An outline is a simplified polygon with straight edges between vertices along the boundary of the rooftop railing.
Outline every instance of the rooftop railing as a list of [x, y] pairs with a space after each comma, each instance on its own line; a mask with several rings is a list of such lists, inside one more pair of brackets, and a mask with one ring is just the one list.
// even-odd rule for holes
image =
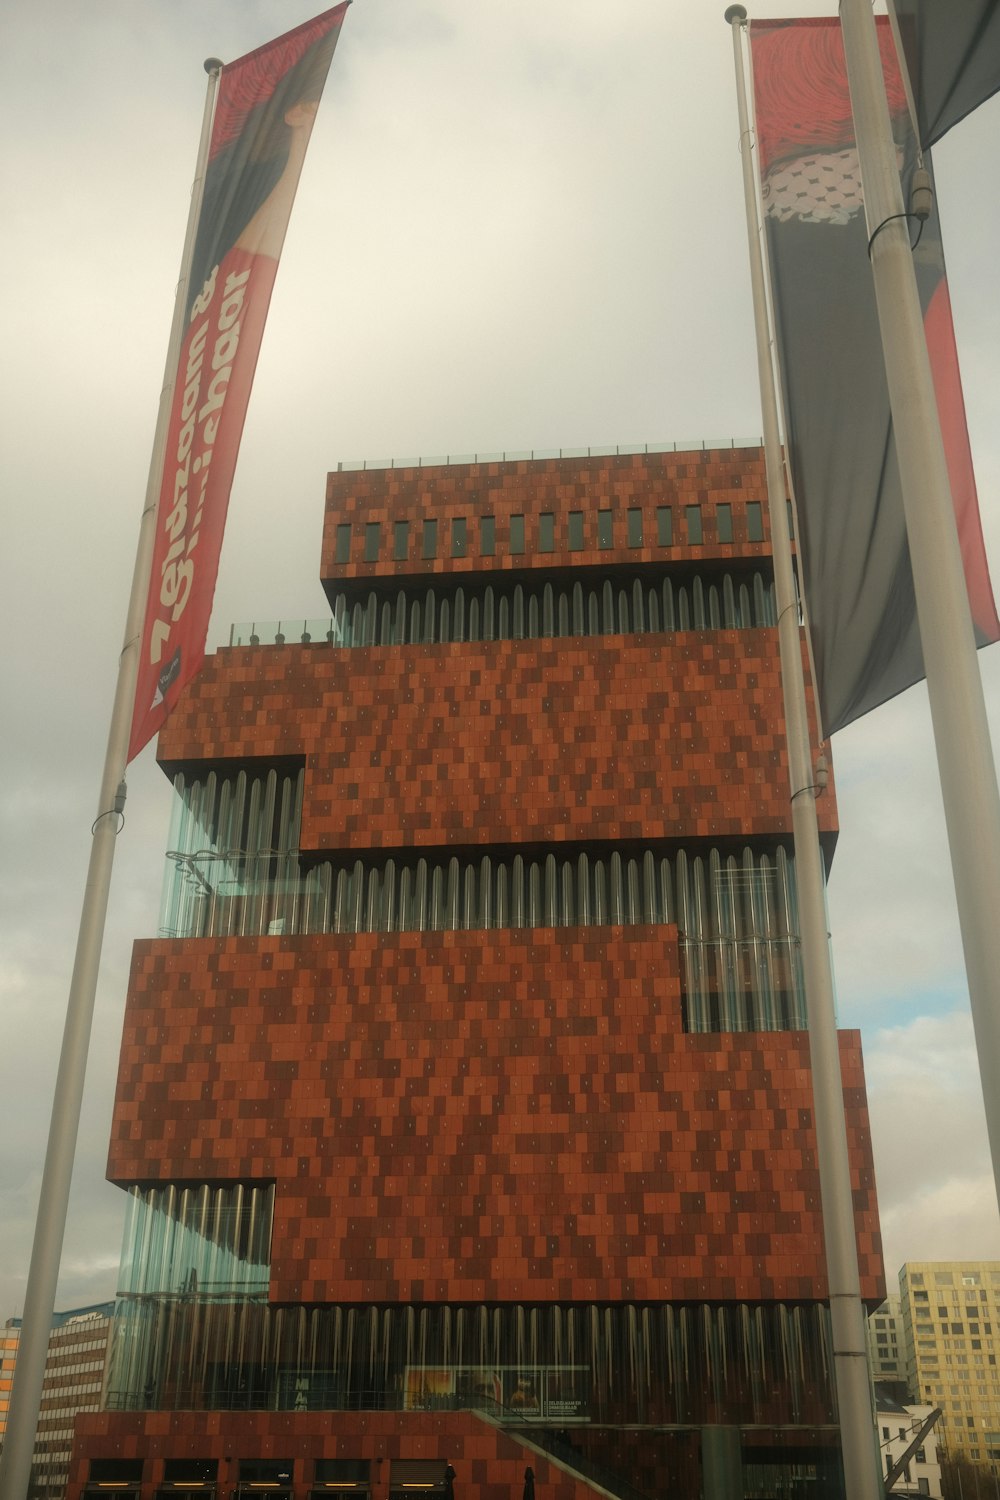
[[506, 450], [489, 452], [379, 459], [345, 460], [337, 463], [337, 472], [354, 472], [507, 462], [589, 458], [704, 451], [718, 451], [763, 447], [763, 437], [755, 435], [747, 437], [727, 437], [657, 442], [642, 444], [614, 444], [572, 448], [544, 448], [528, 450]]

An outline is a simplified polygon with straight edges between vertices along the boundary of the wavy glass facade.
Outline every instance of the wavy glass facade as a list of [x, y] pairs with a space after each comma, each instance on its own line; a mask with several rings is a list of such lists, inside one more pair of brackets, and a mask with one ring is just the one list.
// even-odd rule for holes
[[332, 617], [320, 620], [257, 622], [231, 627], [230, 646], [280, 644], [297, 639], [303, 644], [322, 641], [337, 647], [666, 633], [682, 630], [747, 629], [775, 624], [773, 579], [758, 570], [736, 573], [725, 569], [704, 576], [698, 572], [686, 578], [615, 575], [582, 582], [547, 582], [539, 588], [517, 584], [398, 589], [389, 597], [372, 589], [363, 600], [348, 592], [334, 594]]
[[782, 844], [768, 852], [704, 850], [609, 850], [604, 846], [531, 858], [509, 849], [464, 859], [439, 849], [434, 855], [315, 863], [306, 871], [299, 847], [304, 771], [282, 775], [273, 770], [261, 775], [217, 776], [214, 772], [188, 786], [179, 772], [159, 933], [169, 937], [506, 929], [513, 928], [667, 925], [674, 928], [682, 956], [685, 1025], [693, 1031], [802, 1029], [805, 1024], [792, 854]]
[[202, 1185], [134, 1188], [129, 1193], [113, 1337], [110, 1351], [106, 1398], [108, 1406], [152, 1407], [164, 1404], [221, 1404], [220, 1384], [227, 1381], [228, 1405], [246, 1385], [249, 1370], [267, 1354], [254, 1334], [252, 1307], [266, 1300], [269, 1282], [274, 1187]]
[[[157, 755], [176, 788], [159, 937], [135, 944], [108, 1172], [131, 1195], [105, 1411], [81, 1424], [68, 1500], [92, 1495], [115, 1474], [142, 1500], [197, 1483], [236, 1496], [264, 1486], [291, 1500], [323, 1494], [401, 1500], [416, 1488], [484, 1500], [509, 1500], [533, 1467], [537, 1499], [740, 1500], [775, 1494], [841, 1495], [768, 534], [761, 453], [732, 449], [355, 469], [329, 475], [322, 563], [329, 617], [234, 627], [230, 647], [209, 658], [162, 733]], [[864, 1295], [875, 1305], [884, 1292], [859, 1039], [840, 1038]], [[832, 789], [818, 805], [826, 858], [837, 837]]]
[[194, 1298], [186, 1293], [146, 1294], [124, 1308], [109, 1374], [108, 1405], [114, 1409], [328, 1411], [480, 1411], [505, 1424], [535, 1425], [557, 1413], [576, 1422], [682, 1427], [726, 1420], [761, 1426], [786, 1421], [829, 1428], [836, 1422], [826, 1310], [820, 1307], [631, 1305], [537, 1306], [276, 1307], [268, 1304], [265, 1287], [255, 1296]]

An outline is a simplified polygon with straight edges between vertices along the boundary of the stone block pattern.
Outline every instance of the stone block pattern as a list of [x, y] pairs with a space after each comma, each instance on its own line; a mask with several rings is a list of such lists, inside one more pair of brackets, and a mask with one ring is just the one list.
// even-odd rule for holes
[[[149, 941], [137, 943], [126, 1015], [109, 1166], [114, 1181], [276, 1180], [271, 1297], [282, 1302], [734, 1300], [813, 1300], [826, 1295], [807, 1039], [803, 1033], [684, 1034], [675, 927]], [[858, 1035], [850, 1031], [841, 1042], [863, 1293], [878, 1300], [883, 1290], [872, 1156]]]
[[[208, 659], [161, 733], [157, 756], [169, 770], [211, 762], [305, 757], [306, 776], [301, 847], [308, 850], [398, 849], [416, 846], [476, 846], [605, 840], [710, 839], [788, 834], [791, 825], [777, 644], [773, 630], [649, 637], [505, 642], [335, 650], [324, 644], [229, 648]], [[837, 827], [833, 785], [818, 803], [822, 830]]]
[[[767, 558], [770, 554], [763, 450], [747, 448], [538, 461], [520, 460], [330, 473], [328, 477], [320, 577], [329, 585], [353, 579], [422, 577], [543, 568], [637, 566], [654, 562], [680, 562], [718, 558]], [[465, 517], [468, 538], [465, 557], [449, 555], [452, 518]], [[420, 555], [423, 519], [438, 522], [437, 557], [427, 560]], [[494, 517], [496, 541], [494, 556], [481, 556], [478, 530], [482, 516]], [[393, 559], [394, 525], [401, 520], [411, 524], [407, 559]], [[762, 504], [763, 541], [750, 541], [746, 503]], [[352, 549], [347, 563], [336, 562], [337, 526], [352, 525]], [[364, 562], [365, 525], [381, 525], [379, 558]], [[510, 517], [524, 516], [525, 544], [523, 555], [510, 551]], [[716, 507], [721, 503], [731, 506], [733, 542], [720, 541]], [[553, 551], [541, 552], [538, 516], [547, 512], [553, 515]], [[583, 548], [570, 551], [569, 513], [583, 512]], [[702, 542], [688, 541], [687, 506], [701, 507]], [[612, 547], [599, 546], [598, 511], [612, 510]], [[629, 546], [627, 511], [642, 512], [642, 543]], [[671, 545], [660, 545], [657, 510], [671, 508]]]
[[[515, 1436], [483, 1422], [472, 1413], [328, 1412], [299, 1413], [262, 1411], [251, 1414], [227, 1412], [103, 1412], [78, 1416], [66, 1500], [78, 1500], [85, 1488], [91, 1459], [143, 1460], [142, 1500], [153, 1500], [162, 1482], [165, 1459], [192, 1458], [217, 1460], [220, 1497], [235, 1495], [240, 1460], [271, 1459], [292, 1460], [294, 1500], [305, 1500], [311, 1492], [317, 1459], [367, 1459], [371, 1465], [371, 1500], [387, 1500], [392, 1462], [399, 1459], [451, 1462], [456, 1471], [456, 1495], [461, 1500], [508, 1500], [521, 1495], [525, 1465], [534, 1468], [538, 1500], [593, 1500], [605, 1493], [566, 1473], [535, 1450], [524, 1447]], [[698, 1455], [694, 1452], [692, 1476], [696, 1481]]]

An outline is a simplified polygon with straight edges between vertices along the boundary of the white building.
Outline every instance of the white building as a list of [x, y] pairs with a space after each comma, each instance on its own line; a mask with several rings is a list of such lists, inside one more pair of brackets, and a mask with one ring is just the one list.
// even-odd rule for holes
[[[877, 1391], [876, 1400], [876, 1417], [883, 1472], [887, 1475], [910, 1445], [935, 1407], [924, 1405], [902, 1405]], [[942, 1492], [941, 1469], [937, 1444], [937, 1423], [924, 1436], [890, 1490], [891, 1495], [906, 1496], [926, 1495], [941, 1500]]]

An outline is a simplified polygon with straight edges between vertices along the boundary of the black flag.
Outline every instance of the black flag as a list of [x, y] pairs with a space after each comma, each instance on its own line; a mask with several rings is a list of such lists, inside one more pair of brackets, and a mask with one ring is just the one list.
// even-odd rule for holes
[[900, 38], [912, 86], [922, 146], [929, 147], [957, 123], [1000, 89], [1000, 0], [891, 0], [896, 13]]

